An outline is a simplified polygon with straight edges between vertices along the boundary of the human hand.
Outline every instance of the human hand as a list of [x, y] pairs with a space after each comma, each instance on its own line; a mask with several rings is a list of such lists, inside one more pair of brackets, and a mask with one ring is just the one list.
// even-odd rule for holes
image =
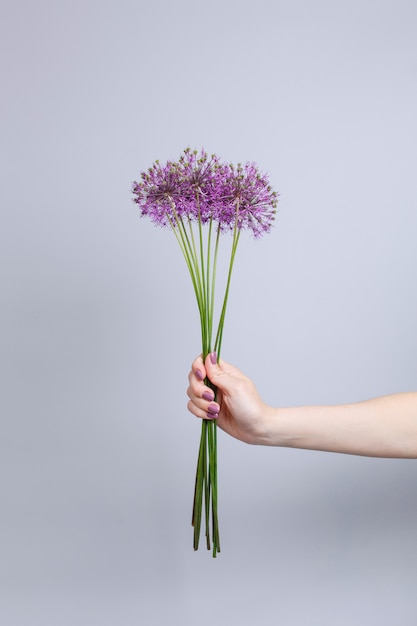
[[[192, 364], [192, 369], [189, 375], [189, 386], [186, 393], [190, 399], [187, 406], [190, 412], [197, 417], [207, 419], [216, 419], [219, 427], [230, 435], [246, 443], [257, 444], [267, 443], [267, 428], [269, 413], [272, 409], [262, 401], [252, 381], [239, 370], [222, 359], [218, 364], [216, 353], [211, 353], [204, 361], [200, 355]], [[206, 377], [217, 389], [216, 399], [213, 390], [203, 383]]]

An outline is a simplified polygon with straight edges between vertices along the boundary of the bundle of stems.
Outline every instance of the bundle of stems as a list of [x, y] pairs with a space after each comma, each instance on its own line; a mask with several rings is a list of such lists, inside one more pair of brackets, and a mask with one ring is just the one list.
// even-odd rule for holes
[[[236, 217], [231, 246], [229, 263], [224, 294], [215, 337], [213, 344], [213, 325], [215, 306], [215, 293], [217, 273], [217, 264], [221, 231], [220, 225], [216, 224], [216, 229], [212, 217], [204, 227], [200, 218], [197, 225], [198, 233], [191, 219], [184, 220], [173, 207], [174, 221], [171, 225], [184, 256], [191, 278], [197, 301], [200, 317], [203, 359], [213, 351], [220, 357], [225, 319], [234, 262], [240, 234], [238, 223], [239, 206], [237, 202], [236, 209]], [[214, 558], [220, 550], [220, 541], [218, 517], [217, 456], [217, 425], [214, 419], [203, 419], [197, 463], [192, 516], [192, 525], [194, 529], [194, 537], [193, 542], [194, 550], [198, 550], [204, 508], [205, 533], [207, 550], [211, 550]], [[217, 388], [206, 378], [204, 383], [213, 390], [215, 400], [217, 397]]]

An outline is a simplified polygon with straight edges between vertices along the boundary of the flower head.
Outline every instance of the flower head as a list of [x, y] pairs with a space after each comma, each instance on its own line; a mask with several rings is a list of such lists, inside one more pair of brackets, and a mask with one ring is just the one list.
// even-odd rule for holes
[[181, 183], [181, 178], [179, 172], [178, 164], [169, 161], [165, 166], [161, 166], [158, 160], [146, 171], [141, 173], [141, 178], [140, 182], [134, 182], [133, 187], [134, 201], [140, 206], [140, 215], [149, 217], [156, 225], [165, 226], [172, 222], [174, 218], [175, 209], [181, 200], [182, 196]]
[[179, 161], [183, 183], [183, 189], [182, 208], [186, 215], [191, 219], [197, 220], [206, 223], [213, 217], [215, 210], [215, 203], [219, 188], [219, 182], [222, 177], [222, 166], [217, 156], [213, 154], [209, 157], [203, 149], [199, 154], [197, 150], [191, 151], [188, 147], [184, 152]]
[[220, 200], [217, 207], [218, 213], [218, 221], [223, 229], [232, 229], [236, 226], [239, 230], [249, 229], [256, 238], [270, 231], [274, 220], [278, 201], [278, 194], [272, 190], [266, 174], [261, 174], [255, 164], [249, 163], [243, 166], [239, 163], [236, 167], [231, 164], [227, 167], [221, 182], [221, 192], [219, 196]]

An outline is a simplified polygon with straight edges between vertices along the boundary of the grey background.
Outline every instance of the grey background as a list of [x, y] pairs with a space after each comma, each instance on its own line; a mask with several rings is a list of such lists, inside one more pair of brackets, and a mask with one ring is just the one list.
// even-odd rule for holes
[[139, 219], [130, 196], [131, 182], [155, 159], [176, 158], [185, 146], [203, 147], [233, 162], [255, 160], [281, 194], [276, 229], [259, 243], [244, 237], [238, 253], [222, 354], [252, 376], [265, 400], [275, 405], [340, 403], [417, 388], [416, 282], [417, 7], [414, 1], [219, 1], [19, 1], [3, 0], [1, 26], [1, 247], [0, 622], [6, 626], [181, 624], [389, 625], [414, 623], [416, 612], [417, 508], [415, 462], [364, 458], [305, 451], [255, 448], [219, 434], [221, 554], [215, 561], [204, 549], [192, 552], [191, 501], [200, 424], [185, 410], [188, 369], [200, 347], [195, 304], [185, 265], [173, 236]]

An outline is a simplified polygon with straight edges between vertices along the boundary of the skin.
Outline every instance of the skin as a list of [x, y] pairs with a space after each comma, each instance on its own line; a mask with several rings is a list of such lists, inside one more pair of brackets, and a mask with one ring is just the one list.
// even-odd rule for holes
[[[253, 382], [238, 369], [222, 359], [219, 364], [213, 352], [204, 361], [200, 355], [193, 363], [189, 377], [188, 398], [188, 410], [198, 418], [217, 419], [218, 426], [228, 434], [243, 442], [258, 445], [289, 447], [367, 456], [398, 458], [417, 458], [417, 392], [393, 394], [351, 404], [328, 406], [307, 406], [284, 408], [274, 408], [264, 403], [260, 397]], [[213, 402], [214, 392], [203, 383], [206, 376], [218, 388], [217, 401]]]

